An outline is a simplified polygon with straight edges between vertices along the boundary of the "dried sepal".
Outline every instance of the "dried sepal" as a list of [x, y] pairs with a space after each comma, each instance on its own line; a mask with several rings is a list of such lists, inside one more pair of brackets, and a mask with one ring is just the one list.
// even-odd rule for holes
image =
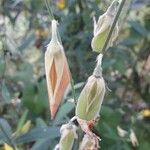
[[76, 130], [77, 130], [76, 126], [69, 123], [67, 124], [62, 125], [62, 126], [60, 130], [61, 136], [59, 144], [56, 145], [55, 149], [58, 150], [72, 150], [73, 145], [74, 141], [77, 137]]
[[99, 116], [99, 112], [101, 107], [101, 105], [103, 101], [105, 93], [105, 82], [102, 76], [101, 69], [101, 65], [102, 55], [100, 55], [99, 58], [100, 58], [94, 71], [92, 76], [89, 77], [87, 82], [85, 86], [81, 92], [80, 96], [79, 96], [76, 108], [76, 116], [83, 120], [89, 121], [94, 119], [98, 117]]
[[4, 145], [3, 150], [13, 150], [13, 147], [12, 147], [6, 143], [4, 143]]
[[120, 127], [121, 126], [117, 126], [117, 131], [119, 136], [121, 137], [125, 137], [126, 136], [128, 132]]
[[95, 119], [88, 121], [81, 119], [78, 117], [77, 116], [77, 120], [83, 132], [92, 137], [94, 137], [98, 139], [99, 141], [100, 139], [96, 134], [92, 132], [91, 125], [92, 123], [92, 128], [95, 123], [96, 119]]
[[60, 104], [65, 91], [68, 86], [70, 82], [70, 72], [66, 57], [64, 51], [63, 47], [60, 43], [57, 36], [57, 22], [56, 20], [52, 20], [52, 38], [49, 44], [45, 53], [45, 67], [47, 84], [48, 92], [50, 107], [51, 115], [51, 119], [53, 119], [54, 118], [58, 108]]
[[139, 145], [139, 143], [135, 133], [132, 128], [130, 131], [130, 133], [129, 137], [131, 142], [134, 147], [140, 146]]
[[[114, 0], [105, 13], [99, 17], [98, 21], [97, 23], [95, 17], [93, 18], [94, 24], [94, 33], [93, 31], [94, 36], [91, 43], [91, 48], [92, 46], [93, 51], [100, 53], [101, 52], [107, 37], [110, 30], [111, 26], [113, 22], [113, 20], [117, 12], [117, 7], [119, 3], [118, 0]], [[107, 47], [112, 46], [113, 46], [113, 43], [116, 39], [117, 38], [119, 29], [118, 28], [118, 22], [115, 27], [111, 38], [109, 42]]]
[[97, 138], [93, 136], [94, 137], [87, 135], [89, 134], [85, 134], [80, 145], [79, 150], [98, 150], [99, 148], [99, 142]]

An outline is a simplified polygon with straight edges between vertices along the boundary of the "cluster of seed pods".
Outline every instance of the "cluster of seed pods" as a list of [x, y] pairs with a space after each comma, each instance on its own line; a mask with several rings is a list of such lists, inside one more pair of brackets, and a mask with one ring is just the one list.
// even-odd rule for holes
[[[92, 50], [99, 53], [97, 57], [97, 63], [92, 75], [88, 79], [78, 98], [77, 105], [75, 111], [75, 116], [68, 124], [62, 125], [60, 131], [61, 135], [60, 142], [56, 145], [55, 150], [71, 150], [73, 146], [74, 140], [78, 137], [76, 132], [77, 128], [72, 121], [75, 119], [78, 121], [79, 125], [85, 134], [79, 147], [80, 150], [99, 150], [99, 142], [100, 138], [93, 133], [91, 129], [95, 123], [98, 117], [105, 94], [106, 89], [105, 84], [102, 73], [102, 61], [103, 55], [100, 53], [104, 45], [104, 41], [105, 41], [109, 32], [114, 18], [116, 14], [119, 2], [118, 0], [114, 0], [107, 10], [103, 15], [99, 17], [97, 24], [94, 17], [94, 35], [91, 44]], [[58, 35], [57, 24], [58, 24], [56, 20], [52, 20], [52, 37], [50, 42], [45, 53], [45, 66], [47, 85], [48, 93], [50, 108], [51, 115], [51, 119], [54, 119], [60, 104], [63, 96], [66, 90], [69, 85], [71, 80], [69, 67], [62, 44], [59, 40]], [[112, 46], [118, 34], [118, 23], [113, 32], [113, 36], [107, 46], [108, 47]]]

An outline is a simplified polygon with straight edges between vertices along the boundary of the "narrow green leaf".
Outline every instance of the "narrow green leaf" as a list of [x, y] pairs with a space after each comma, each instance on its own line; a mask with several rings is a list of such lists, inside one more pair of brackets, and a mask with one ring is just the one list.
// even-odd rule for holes
[[32, 150], [42, 150], [40, 149], [45, 150], [49, 150], [49, 146], [51, 145], [51, 141], [50, 143], [51, 138], [44, 138], [46, 139], [42, 139], [36, 142], [31, 149]]
[[67, 116], [68, 113], [75, 107], [74, 103], [67, 102], [65, 103], [60, 107], [59, 111], [58, 111], [54, 121], [54, 124], [58, 124], [62, 121], [65, 116]]
[[6, 103], [10, 103], [11, 99], [11, 97], [8, 89], [5, 83], [5, 81], [3, 81], [2, 84], [2, 96], [4, 100]]
[[6, 120], [2, 118], [0, 118], [0, 140], [2, 140], [2, 141], [7, 143], [11, 145], [12, 145], [11, 138], [12, 131], [10, 126]]
[[[41, 139], [37, 140], [31, 149], [32, 150], [42, 150], [40, 149], [44, 150], [48, 150], [51, 143], [50, 142], [51, 138], [47, 137], [49, 138]], [[47, 127], [47, 126], [43, 119], [39, 118], [37, 118], [36, 121], [36, 126], [39, 127]]]
[[29, 142], [34, 141], [41, 139], [49, 138], [52, 139], [56, 138], [60, 136], [59, 129], [58, 127], [44, 127], [46, 128], [38, 127], [40, 128], [35, 128], [31, 130], [27, 133], [23, 135], [20, 135], [22, 136], [16, 138], [15, 141], [16, 143], [20, 144]]
[[28, 110], [25, 110], [19, 121], [16, 132], [18, 134], [25, 123], [28, 113]]
[[129, 22], [131, 26], [132, 26], [135, 31], [136, 31], [144, 37], [147, 37], [149, 32], [148, 32], [144, 26], [139, 22], [137, 21], [131, 21]]
[[39, 127], [47, 127], [46, 123], [44, 121], [42, 118], [37, 118], [36, 121], [36, 126]]

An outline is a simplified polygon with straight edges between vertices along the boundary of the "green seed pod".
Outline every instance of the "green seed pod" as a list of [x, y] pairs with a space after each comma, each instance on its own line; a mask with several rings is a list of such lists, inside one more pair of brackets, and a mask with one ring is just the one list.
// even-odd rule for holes
[[103, 101], [105, 93], [105, 82], [102, 76], [101, 71], [101, 65], [102, 57], [101, 53], [98, 57], [98, 60], [97, 65], [94, 71], [92, 76], [89, 77], [87, 82], [80, 95], [77, 103], [76, 110], [76, 116], [80, 118], [81, 119], [88, 121], [92, 120], [98, 117], [99, 116], [99, 112], [101, 107], [101, 105]]
[[[110, 6], [104, 14], [100, 16], [97, 23], [96, 24], [96, 20], [94, 17], [94, 36], [91, 43], [91, 48], [92, 46], [93, 51], [100, 53], [101, 52], [108, 35], [109, 32], [112, 24], [113, 22], [113, 20], [117, 11], [117, 7], [119, 2], [116, 0], [114, 0]], [[114, 29], [112, 37], [109, 42], [108, 47], [113, 45], [113, 43], [115, 40], [118, 34], [118, 22], [116, 26]]]
[[73, 125], [68, 123], [69, 124], [62, 125], [61, 130], [60, 128], [61, 138], [59, 143], [55, 148], [55, 149], [64, 150], [72, 150], [73, 145], [75, 138], [77, 138], [76, 130], [76, 126]]
[[99, 146], [99, 144], [97, 143], [99, 143], [97, 138], [96, 137], [92, 137], [87, 134], [85, 134], [80, 145], [79, 150], [98, 150]]

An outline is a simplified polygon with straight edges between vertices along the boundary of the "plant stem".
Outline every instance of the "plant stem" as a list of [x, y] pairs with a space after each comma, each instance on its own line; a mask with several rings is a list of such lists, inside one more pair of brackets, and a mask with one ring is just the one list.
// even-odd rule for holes
[[72, 92], [72, 96], [74, 100], [75, 106], [77, 103], [75, 93], [74, 82], [71, 76], [71, 86]]
[[112, 34], [117, 22], [122, 10], [126, 0], [122, 0], [120, 4], [116, 15], [113, 21], [111, 28], [109, 32], [106, 40], [102, 50], [103, 54], [105, 54], [107, 50], [107, 46], [109, 42], [112, 35]]
[[51, 9], [50, 4], [47, 0], [45, 0], [45, 4], [49, 14], [50, 20], [53, 20], [54, 18], [54, 16]]

